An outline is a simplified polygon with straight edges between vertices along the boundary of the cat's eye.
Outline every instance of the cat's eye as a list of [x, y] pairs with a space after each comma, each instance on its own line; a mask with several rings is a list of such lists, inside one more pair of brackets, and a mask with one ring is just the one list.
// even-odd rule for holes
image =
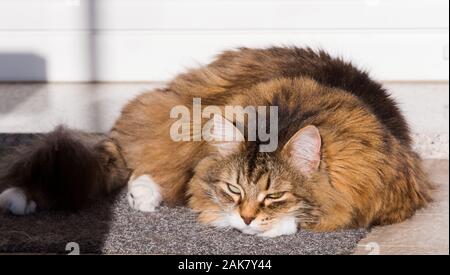
[[279, 199], [287, 192], [279, 192], [275, 193], [269, 194], [266, 196], [266, 198], [276, 200], [274, 199]]
[[234, 194], [239, 195], [241, 194], [241, 192], [239, 188], [231, 184], [227, 184], [227, 186], [230, 192]]

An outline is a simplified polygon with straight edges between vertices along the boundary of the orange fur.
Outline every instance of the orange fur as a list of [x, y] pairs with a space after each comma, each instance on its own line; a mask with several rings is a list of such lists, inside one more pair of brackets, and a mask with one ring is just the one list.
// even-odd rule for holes
[[[268, 229], [272, 221], [288, 213], [296, 216], [300, 226], [311, 230], [326, 231], [352, 227], [365, 227], [375, 224], [387, 224], [403, 221], [430, 201], [430, 187], [420, 166], [420, 160], [410, 147], [407, 126], [403, 125], [403, 118], [396, 110], [394, 105], [384, 106], [373, 103], [371, 98], [345, 90], [343, 86], [331, 87], [310, 73], [287, 73], [276, 75], [287, 62], [282, 53], [246, 50], [226, 53], [209, 66], [179, 76], [164, 89], [143, 94], [125, 107], [110, 136], [122, 149], [125, 160], [136, 176], [148, 174], [162, 187], [164, 200], [172, 204], [188, 202], [190, 207], [199, 212], [199, 220], [206, 223], [214, 223], [219, 217], [223, 209], [232, 207], [243, 216], [260, 219]], [[170, 139], [169, 130], [175, 120], [169, 118], [170, 109], [178, 104], [192, 108], [193, 97], [201, 97], [204, 105], [262, 106], [277, 105], [280, 109], [279, 149], [271, 154], [254, 152], [255, 143], [245, 142], [230, 156], [220, 156], [211, 145], [205, 142], [175, 142]], [[320, 164], [317, 170], [307, 175], [294, 168], [288, 155], [282, 151], [284, 147], [297, 132], [309, 125], [313, 125], [319, 129], [322, 144]], [[259, 194], [273, 194], [280, 191], [287, 193], [280, 199], [265, 199], [261, 203]], [[226, 186], [230, 182], [239, 186], [243, 191], [239, 198], [229, 192]], [[391, 104], [381, 93], [380, 102]], [[271, 188], [267, 188], [268, 181], [272, 182]], [[391, 117], [385, 115], [389, 110]]]

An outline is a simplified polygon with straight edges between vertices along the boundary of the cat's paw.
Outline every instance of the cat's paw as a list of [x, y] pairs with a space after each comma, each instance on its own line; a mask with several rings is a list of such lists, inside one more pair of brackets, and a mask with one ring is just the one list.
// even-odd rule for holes
[[162, 198], [159, 185], [148, 175], [144, 175], [132, 180], [129, 184], [127, 198], [130, 206], [134, 209], [144, 212], [151, 212], [155, 211], [157, 207], [161, 204]]
[[28, 200], [26, 195], [24, 191], [20, 188], [15, 187], [7, 189], [0, 194], [0, 209], [5, 210], [3, 211], [8, 211], [15, 215], [27, 215], [31, 214], [35, 212], [37, 206], [35, 202], [31, 200]]
[[277, 222], [268, 230], [264, 232], [257, 234], [257, 236], [267, 238], [272, 238], [284, 235], [289, 235], [294, 234], [297, 232], [298, 228], [297, 222], [295, 218], [291, 217], [285, 217]]

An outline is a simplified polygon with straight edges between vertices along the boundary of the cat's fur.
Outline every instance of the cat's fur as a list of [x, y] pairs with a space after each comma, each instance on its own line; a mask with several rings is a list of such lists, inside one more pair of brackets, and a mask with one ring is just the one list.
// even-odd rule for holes
[[[199, 213], [199, 221], [221, 227], [234, 227], [246, 233], [273, 236], [294, 233], [298, 227], [320, 231], [325, 231], [399, 222], [407, 218], [430, 201], [430, 186], [422, 170], [418, 156], [411, 150], [411, 139], [408, 126], [395, 103], [381, 86], [350, 64], [321, 52], [296, 48], [244, 49], [224, 53], [208, 66], [178, 76], [164, 88], [141, 95], [127, 105], [109, 135], [108, 141], [115, 144], [114, 156], [120, 155], [132, 173], [129, 185], [129, 202], [135, 209], [152, 212], [161, 200], [169, 204], [186, 203]], [[209, 142], [176, 142], [171, 140], [169, 130], [175, 120], [168, 116], [174, 106], [182, 105], [192, 108], [192, 98], [202, 98], [202, 105], [233, 106], [279, 106], [279, 147], [274, 153], [262, 153], [257, 149], [259, 142], [252, 142], [241, 139], [228, 144], [225, 151], [217, 149], [217, 144]], [[232, 130], [234, 121], [222, 120], [220, 126]], [[31, 200], [34, 192], [28, 192]]]
[[[2, 188], [12, 186], [15, 196], [25, 195], [27, 201], [6, 199], [0, 194], [0, 209], [13, 207], [13, 204], [21, 204], [30, 205], [37, 204], [39, 208], [49, 208], [73, 211], [81, 208], [93, 199], [97, 199], [99, 196], [106, 195], [123, 186], [130, 174], [117, 145], [104, 135], [88, 134], [58, 126], [54, 131], [48, 134], [37, 136], [32, 143], [15, 148], [14, 153], [2, 158], [1, 177]], [[23, 214], [26, 210], [16, 207], [14, 214]]]

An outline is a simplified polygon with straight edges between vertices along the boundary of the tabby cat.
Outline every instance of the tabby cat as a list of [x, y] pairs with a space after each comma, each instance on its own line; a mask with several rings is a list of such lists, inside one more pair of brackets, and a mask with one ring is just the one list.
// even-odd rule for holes
[[[394, 102], [383, 88], [366, 74], [343, 60], [334, 58], [324, 52], [298, 48], [253, 49], [243, 48], [223, 53], [210, 65], [180, 75], [163, 88], [142, 94], [127, 105], [107, 137], [99, 137], [61, 128], [44, 136], [31, 146], [24, 149], [10, 161], [2, 182], [11, 186], [0, 195], [0, 206], [16, 214], [28, 214], [40, 208], [78, 209], [91, 201], [128, 183], [128, 201], [134, 209], [148, 212], [155, 211], [162, 202], [172, 205], [185, 203], [198, 213], [198, 221], [217, 227], [231, 227], [248, 234], [270, 237], [295, 233], [299, 228], [317, 231], [328, 231], [395, 223], [405, 220], [430, 201], [430, 185], [427, 181], [416, 153], [412, 150], [410, 133], [407, 123]], [[215, 113], [212, 119], [212, 134], [226, 135], [234, 132], [234, 140], [219, 139], [195, 141], [174, 141], [169, 133], [177, 119], [169, 115], [175, 106], [185, 106], [192, 111], [194, 98], [201, 99], [203, 106], [217, 105], [222, 111], [226, 106], [276, 106], [278, 110], [277, 129], [278, 147], [273, 152], [262, 152], [259, 147], [261, 140], [250, 141], [245, 131], [238, 129], [236, 125], [248, 125], [250, 119], [224, 118]]]

